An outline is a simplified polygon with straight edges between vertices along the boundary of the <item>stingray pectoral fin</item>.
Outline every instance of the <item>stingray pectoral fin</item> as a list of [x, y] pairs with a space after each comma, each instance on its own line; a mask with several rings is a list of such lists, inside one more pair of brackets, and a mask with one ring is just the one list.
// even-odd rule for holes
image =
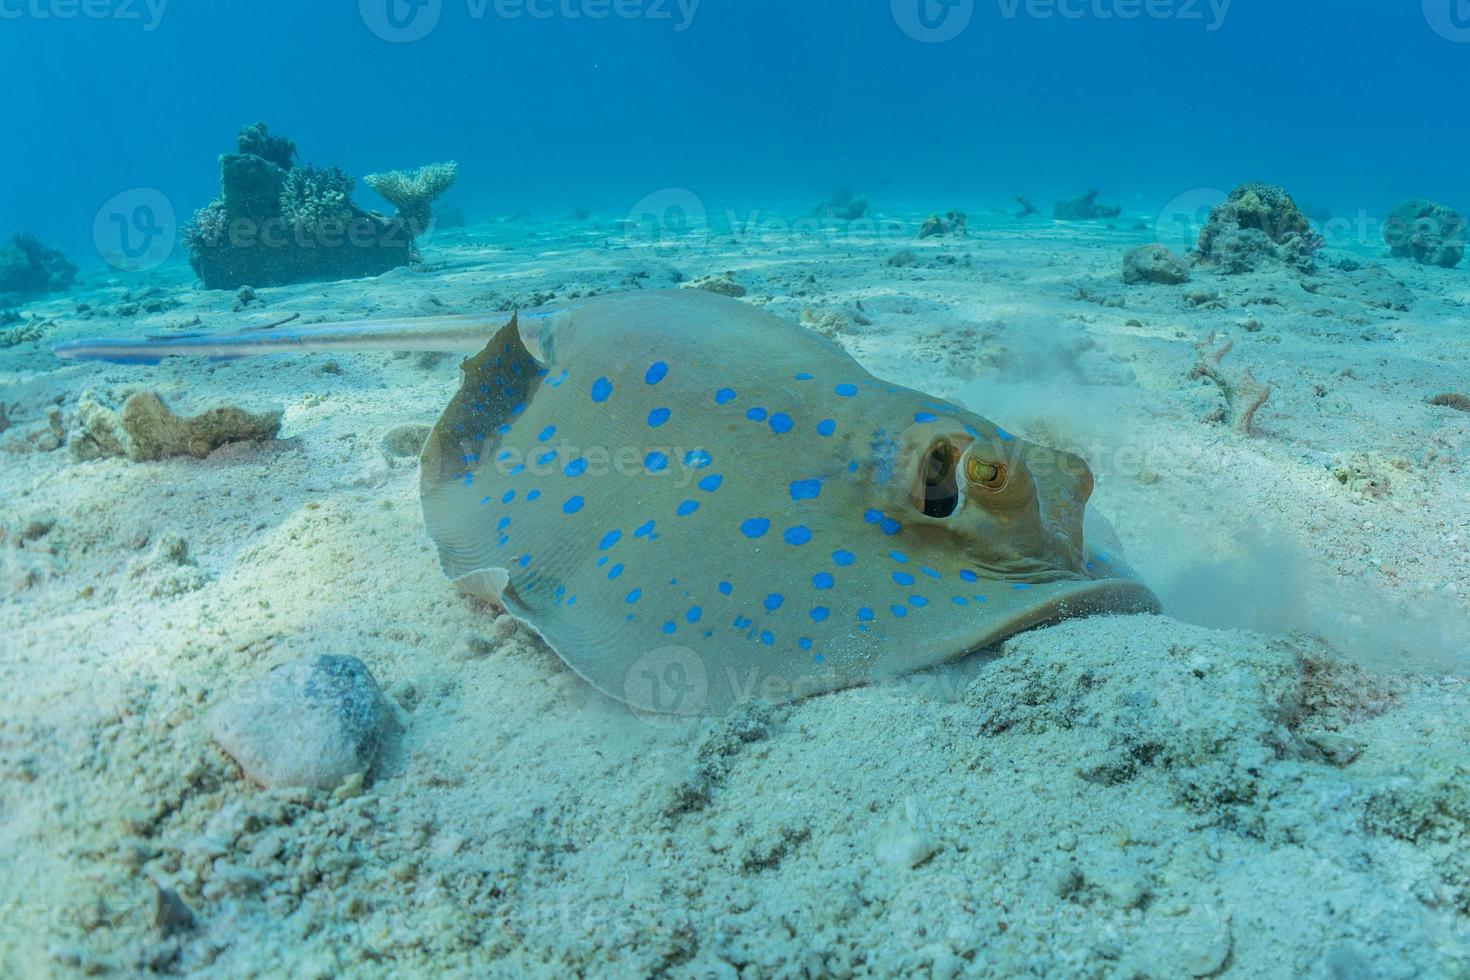
[[478, 314], [459, 316], [365, 320], [317, 325], [281, 327], [226, 334], [189, 333], [163, 339], [96, 338], [67, 341], [52, 347], [56, 357], [69, 360], [87, 360], [126, 364], [156, 364], [165, 357], [200, 356], [218, 359], [284, 353], [376, 351], [472, 352], [478, 350], [513, 317], [508, 314]]
[[510, 579], [509, 570], [502, 568], [478, 569], [453, 580], [453, 584], [464, 594], [504, 606], [506, 602], [506, 594], [510, 587]]

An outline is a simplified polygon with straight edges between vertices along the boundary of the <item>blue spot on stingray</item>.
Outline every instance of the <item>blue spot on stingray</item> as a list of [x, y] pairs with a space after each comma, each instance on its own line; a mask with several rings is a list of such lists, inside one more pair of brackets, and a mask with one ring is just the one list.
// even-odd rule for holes
[[770, 417], [769, 424], [772, 430], [777, 434], [784, 434], [790, 431], [793, 427], [793, 422], [789, 415], [785, 413], [776, 413]]
[[913, 576], [907, 573], [901, 572], [896, 572], [891, 575], [893, 579], [898, 585], [909, 586], [914, 585], [915, 581]]
[[673, 634], [676, 630], [676, 624], [672, 621], [667, 621], [662, 628], [662, 632], [666, 634]]
[[671, 413], [670, 409], [666, 407], [660, 407], [652, 410], [649, 414], [647, 421], [648, 427], [657, 428], [663, 425], [669, 420]]
[[942, 577], [940, 573], [930, 567], [924, 566], [920, 566], [920, 571], [926, 576], [936, 580]]
[[523, 464], [517, 464], [510, 469], [507, 473], [508, 476], [517, 476], [524, 472], [526, 468]]
[[507, 504], [513, 501], [516, 495], [515, 490], [510, 490], [505, 493], [502, 498], [502, 503]]
[[787, 529], [784, 533], [783, 537], [786, 544], [797, 546], [804, 545], [810, 542], [812, 537], [812, 532], [807, 528], [803, 526], [796, 526]]
[[687, 516], [694, 513], [700, 506], [698, 501], [692, 500], [685, 500], [678, 505], [675, 513], [679, 516]]
[[964, 597], [960, 596], [955, 596], [951, 598], [951, 602], [957, 605], [963, 606], [968, 604], [968, 600]]
[[754, 518], [745, 520], [740, 526], [741, 533], [747, 537], [752, 539], [762, 537], [768, 532], [770, 524], [770, 520], [763, 518]]
[[526, 501], [530, 502], [540, 498], [541, 492], [539, 489], [533, 489], [526, 495]]
[[875, 525], [880, 523], [885, 519], [885, 515], [881, 511], [874, 509], [867, 509], [864, 514], [864, 520], [866, 524]]
[[923, 607], [928, 605], [929, 601], [925, 596], [915, 595], [909, 598], [910, 604], [916, 607]]
[[841, 397], [852, 397], [856, 395], [858, 390], [856, 385], [847, 383], [835, 385], [834, 392]]
[[588, 465], [586, 460], [579, 457], [569, 462], [564, 466], [563, 471], [564, 475], [570, 478], [578, 477], [586, 472]]
[[758, 422], [763, 421], [767, 418], [767, 410], [761, 407], [756, 407], [748, 410], [746, 416], [749, 420]]
[[718, 585], [718, 591], [723, 594], [728, 596], [732, 593], [733, 587], [731, 583], [727, 581], [721, 581]]
[[663, 380], [667, 375], [668, 371], [668, 365], [662, 361], [652, 363], [645, 375], [645, 380], [647, 384], [652, 385], [656, 384]]
[[574, 514], [580, 511], [583, 507], [585, 503], [585, 499], [581, 496], [573, 496], [565, 502], [562, 509], [568, 515]]
[[684, 457], [684, 465], [698, 469], [708, 467], [712, 462], [712, 457], [706, 450], [694, 450], [687, 453]]
[[874, 613], [872, 609], [867, 607], [861, 607], [857, 612], [857, 618], [861, 621], [867, 622], [874, 620]]
[[615, 529], [606, 533], [599, 543], [599, 550], [607, 550], [617, 543], [621, 539], [622, 535], [621, 530]]
[[655, 451], [648, 454], [645, 458], [644, 464], [646, 469], [650, 472], [659, 472], [665, 470], [668, 464], [668, 458], [666, 454]]
[[1003, 441], [1012, 441], [1015, 437], [1004, 430], [997, 427], [996, 429], [996, 433], [999, 439]]
[[1094, 552], [1094, 558], [1098, 561], [1104, 564], [1111, 564], [1111, 559], [1108, 553], [1102, 552]]
[[488, 505], [491, 499], [488, 495], [480, 501], [481, 506]]
[[[812, 639], [805, 637], [803, 637], [798, 639], [798, 646], [804, 651], [809, 651], [812, 645]], [[820, 661], [820, 655], [817, 659]]]
[[835, 432], [836, 424], [835, 420], [827, 419], [818, 423], [816, 430], [818, 434], [824, 437], [831, 437]]
[[896, 562], [903, 564], [909, 561], [908, 556], [902, 552], [897, 550], [889, 552], [890, 557]]
[[915, 413], [914, 419], [915, 423], [922, 424], [930, 423], [936, 421], [937, 417], [935, 414], [926, 412]]
[[518, 564], [523, 568], [527, 567], [531, 561], [531, 556], [527, 554], [520, 557]]
[[638, 602], [642, 595], [641, 589], [635, 588], [626, 595], [625, 600], [626, 603], [631, 604]]
[[973, 582], [978, 581], [979, 577], [976, 573], [968, 569], [964, 569], [959, 572], [959, 578], [966, 582]]
[[702, 617], [702, 608], [698, 606], [693, 606], [685, 614], [686, 621], [691, 624], [697, 623]]
[[896, 617], [902, 618], [902, 617], [906, 616], [908, 611], [906, 607], [898, 605], [892, 605], [890, 608], [891, 613]]
[[614, 565], [609, 571], [607, 576], [609, 580], [613, 580], [619, 577], [624, 572], [624, 565], [620, 563]]
[[652, 539], [655, 526], [655, 520], [649, 520], [635, 529], [634, 536], [639, 538], [648, 537]]
[[600, 377], [593, 384], [590, 391], [591, 400], [596, 403], [601, 403], [606, 402], [612, 393], [613, 387], [611, 382], [606, 377]]
[[833, 552], [832, 557], [835, 564], [844, 567], [850, 566], [856, 562], [855, 555], [851, 552], [844, 549]]
[[880, 524], [880, 530], [886, 535], [892, 536], [900, 532], [902, 526], [898, 520], [890, 518], [885, 518]]
[[819, 590], [824, 590], [831, 589], [834, 584], [834, 578], [830, 573], [824, 572], [816, 573], [812, 578], [813, 587]]
[[723, 482], [723, 475], [710, 475], [700, 480], [698, 484], [699, 489], [706, 492], [712, 493], [718, 490]]
[[497, 524], [497, 530], [502, 531], [511, 524], [511, 518], [507, 517], [502, 517]]
[[714, 395], [715, 404], [722, 405], [737, 398], [737, 394], [732, 388], [720, 388]]
[[805, 371], [794, 376], [794, 379], [800, 381], [813, 380], [813, 375]]
[[763, 605], [769, 611], [776, 611], [784, 604], [784, 596], [778, 593], [772, 593], [765, 598]]
[[609, 560], [608, 556], [604, 555], [598, 558], [595, 564], [596, 567], [601, 567], [605, 565]]
[[819, 479], [806, 479], [792, 482], [790, 486], [790, 495], [792, 500], [797, 501], [817, 499], [820, 495], [823, 482]]
[[734, 621], [733, 624], [736, 629], [744, 629], [752, 624], [752, 620], [743, 616], [737, 616]]
[[512, 451], [508, 449], [506, 449], [499, 452], [495, 458], [495, 462], [502, 462], [507, 460], [514, 455]]
[[512, 415], [517, 415], [524, 411], [525, 406], [524, 403], [517, 403], [512, 407], [511, 412]]
[[826, 620], [830, 614], [830, 610], [826, 607], [819, 606], [812, 609], [809, 614], [812, 620], [816, 622], [821, 622]]
[[774, 645], [774, 635], [769, 631], [763, 631], [760, 635], [760, 641], [763, 645], [770, 646]]
[[555, 451], [549, 451], [537, 457], [536, 462], [538, 466], [544, 466], [550, 463], [556, 458], [557, 454]]
[[464, 484], [466, 487], [473, 485], [474, 479], [473, 473], [466, 472], [464, 476]]

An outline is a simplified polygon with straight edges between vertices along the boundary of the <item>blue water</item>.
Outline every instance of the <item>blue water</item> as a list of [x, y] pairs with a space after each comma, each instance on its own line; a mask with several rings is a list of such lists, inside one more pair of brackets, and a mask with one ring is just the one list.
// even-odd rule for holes
[[[211, 0], [87, 0], [0, 0], [0, 62], [5, 79], [8, 152], [0, 165], [0, 232], [26, 228], [96, 266], [91, 225], [104, 201], [133, 187], [157, 188], [184, 218], [218, 193], [217, 155], [230, 151], [238, 128], [257, 119], [298, 140], [303, 160], [340, 165], [353, 175], [453, 158], [462, 168], [452, 199], [474, 221], [523, 206], [560, 213], [580, 204], [616, 215], [661, 187], [688, 187], [707, 200], [773, 207], [820, 201], [836, 184], [849, 184], [875, 199], [961, 207], [1027, 193], [1040, 204], [1097, 185], [1110, 200], [1145, 209], [1198, 186], [1229, 188], [1248, 178], [1283, 184], [1301, 200], [1342, 214], [1383, 212], [1405, 197], [1423, 195], [1465, 209], [1470, 141], [1462, 106], [1470, 74], [1470, 13], [1463, 0], [1242, 0], [1213, 9], [1206, 0], [1155, 0], [1156, 17], [1121, 18], [1143, 0], [1068, 0], [1064, 17], [1055, 4], [983, 0], [948, 8], [933, 0], [729, 0], [626, 0], [618, 17], [610, 0], [529, 0], [531, 5], [460, 0], [331, 2]], [[956, 38], [932, 43], [911, 38], [921, 2], [941, 35], [969, 16]], [[438, 16], [421, 40], [390, 44], [389, 3], [412, 34]], [[358, 200], [388, 210], [359, 184]]]

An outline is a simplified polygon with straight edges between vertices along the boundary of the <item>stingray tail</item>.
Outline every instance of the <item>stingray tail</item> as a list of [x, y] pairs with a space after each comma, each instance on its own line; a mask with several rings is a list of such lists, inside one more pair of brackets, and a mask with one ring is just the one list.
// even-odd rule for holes
[[185, 334], [139, 339], [105, 338], [67, 341], [53, 347], [53, 353], [61, 359], [100, 361], [120, 364], [151, 365], [160, 363], [163, 358], [178, 356], [200, 356], [218, 360], [287, 352], [418, 351], [474, 353], [482, 349], [497, 332], [514, 318], [510, 313], [367, 320], [303, 326], [274, 325], [232, 334]]

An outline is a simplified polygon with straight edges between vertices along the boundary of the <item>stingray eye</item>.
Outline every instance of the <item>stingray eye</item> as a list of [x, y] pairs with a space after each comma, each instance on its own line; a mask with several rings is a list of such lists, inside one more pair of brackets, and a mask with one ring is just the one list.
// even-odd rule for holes
[[967, 458], [965, 466], [967, 480], [973, 485], [994, 492], [998, 492], [1006, 487], [1008, 479], [1008, 471], [1006, 465], [978, 459], [972, 456]]
[[941, 519], [951, 517], [959, 507], [960, 496], [956, 475], [956, 463], [960, 451], [947, 442], [940, 442], [933, 446], [925, 456], [923, 466], [923, 511], [926, 516]]

